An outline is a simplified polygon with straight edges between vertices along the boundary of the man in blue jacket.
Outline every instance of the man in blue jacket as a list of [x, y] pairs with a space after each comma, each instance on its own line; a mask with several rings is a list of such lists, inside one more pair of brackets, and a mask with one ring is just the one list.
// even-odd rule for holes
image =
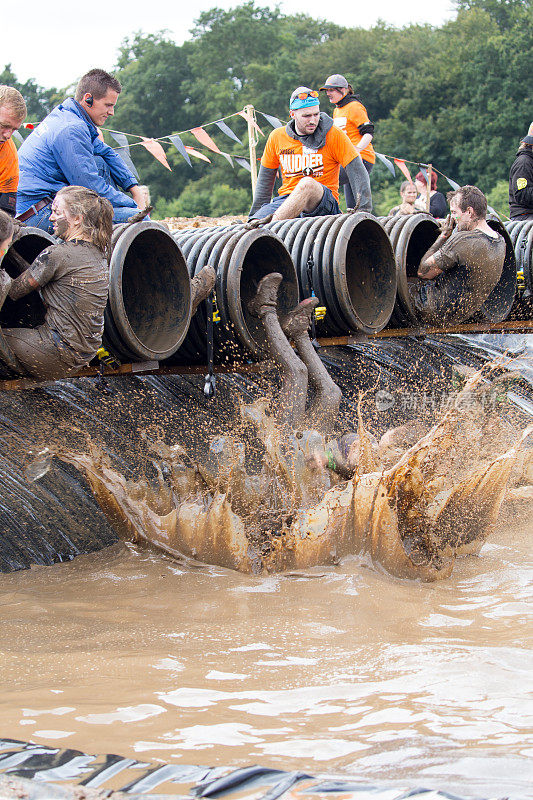
[[[38, 227], [51, 233], [53, 228], [50, 222], [51, 204], [56, 192], [68, 185], [79, 185], [93, 190], [112, 203], [115, 223], [125, 222], [146, 205], [136, 178], [126, 167], [119, 155], [99, 138], [98, 126], [103, 126], [114, 111], [121, 88], [119, 81], [104, 70], [93, 69], [83, 76], [78, 83], [74, 98], [68, 98], [48, 115], [24, 142], [19, 151], [19, 163], [20, 175], [17, 200], [17, 217], [28, 225]], [[123, 192], [131, 192], [131, 197]]]

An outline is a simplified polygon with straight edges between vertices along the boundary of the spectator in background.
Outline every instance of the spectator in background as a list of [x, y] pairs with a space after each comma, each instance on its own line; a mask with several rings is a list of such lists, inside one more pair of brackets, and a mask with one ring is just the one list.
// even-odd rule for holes
[[[346, 133], [361, 156], [363, 163], [369, 175], [374, 165], [376, 157], [375, 152], [371, 143], [374, 135], [374, 125], [370, 121], [365, 107], [360, 101], [360, 97], [354, 94], [354, 89], [343, 75], [335, 74], [328, 77], [320, 91], [325, 91], [330, 101], [335, 107], [333, 113], [334, 124]], [[343, 186], [347, 208], [356, 208], [356, 202], [345, 172], [342, 168], [339, 179], [339, 184]]]
[[12, 138], [13, 133], [21, 126], [26, 116], [27, 111], [25, 102], [21, 94], [15, 88], [0, 84], [0, 209], [13, 216], [15, 215], [17, 190], [19, 179], [19, 170], [17, 150]]
[[414, 183], [410, 181], [404, 181], [400, 187], [401, 204], [394, 207], [389, 211], [388, 216], [391, 217], [397, 214], [402, 215], [410, 215], [418, 212], [418, 210], [415, 206], [415, 201], [417, 197], [417, 191]]
[[[107, 119], [112, 116], [121, 88], [119, 81], [104, 70], [94, 68], [84, 75], [78, 83], [74, 98], [68, 98], [47, 116], [24, 142], [19, 151], [20, 179], [17, 201], [17, 213], [19, 220], [51, 232], [53, 228], [50, 218], [52, 201], [58, 191], [68, 185], [85, 186], [110, 202], [114, 209], [114, 223], [125, 222], [144, 207], [144, 199], [135, 176], [128, 170], [119, 155], [99, 138], [98, 126], [104, 125]], [[130, 197], [116, 187], [132, 193]]]
[[509, 181], [509, 197], [510, 217], [514, 220], [533, 220], [533, 123], [531, 123], [527, 135], [522, 139], [514, 162], [511, 167]]
[[[448, 208], [445, 196], [441, 192], [437, 191], [437, 172], [431, 171], [431, 189], [429, 193], [430, 200], [429, 209], [429, 213], [436, 218], [443, 219], [448, 215]], [[416, 209], [420, 211], [427, 211], [427, 179], [423, 173], [419, 172], [415, 177], [415, 186], [419, 196], [415, 202]]]

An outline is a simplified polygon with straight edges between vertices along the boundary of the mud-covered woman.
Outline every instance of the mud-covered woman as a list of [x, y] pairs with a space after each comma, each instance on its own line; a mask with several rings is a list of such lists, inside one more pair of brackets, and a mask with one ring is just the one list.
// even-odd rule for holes
[[[2, 330], [4, 344], [11, 353], [20, 373], [39, 380], [53, 380], [74, 374], [94, 357], [101, 343], [108, 292], [109, 257], [113, 212], [109, 202], [85, 187], [69, 186], [59, 191], [53, 200], [51, 217], [55, 234], [64, 241], [46, 248], [21, 275], [12, 279], [4, 269], [0, 269], [0, 300], [2, 304], [7, 294], [14, 302], [34, 291], [39, 291], [46, 310], [44, 323], [35, 328], [7, 328]], [[0, 238], [5, 220], [2, 214], [0, 225]], [[12, 228], [5, 240], [10, 243], [13, 233]]]

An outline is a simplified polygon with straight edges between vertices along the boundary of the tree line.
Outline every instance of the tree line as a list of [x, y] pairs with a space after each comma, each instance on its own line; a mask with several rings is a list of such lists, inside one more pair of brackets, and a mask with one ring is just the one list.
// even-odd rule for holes
[[[248, 105], [286, 121], [289, 93], [300, 84], [318, 88], [331, 73], [344, 73], [360, 96], [376, 126], [374, 144], [378, 152], [412, 161], [411, 173], [418, 171], [417, 163], [429, 163], [460, 184], [473, 183], [482, 188], [495, 208], [507, 215], [507, 178], [521, 136], [525, 134], [533, 116], [531, 98], [533, 22], [531, 0], [456, 0], [456, 17], [439, 27], [416, 24], [397, 29], [382, 21], [369, 29], [344, 27], [303, 14], [287, 15], [250, 0], [228, 11], [215, 7], [199, 16], [188, 40], [178, 46], [164, 30], [156, 34], [134, 33], [121, 43], [114, 72], [124, 87], [111, 125], [117, 130], [156, 138], [224, 118]], [[174, 147], [165, 148], [172, 172], [168, 172], [140, 146], [130, 150], [142, 183], [148, 184], [158, 215], [214, 215], [247, 213], [251, 197], [249, 173], [220, 156], [203, 150], [189, 133], [182, 140], [208, 154], [212, 164], [193, 159], [192, 170]], [[0, 82], [16, 86], [26, 98], [30, 120], [39, 120], [73, 89], [43, 88], [34, 79], [21, 84], [9, 64], [0, 75]], [[401, 174], [394, 178], [379, 161], [371, 176], [376, 213], [385, 213], [397, 200]], [[239, 116], [227, 122], [242, 140], [240, 145], [210, 126], [206, 129], [224, 152], [247, 157], [246, 124]], [[258, 121], [266, 136], [272, 128], [259, 115]], [[332, 111], [326, 96], [321, 101], [321, 110]], [[441, 176], [437, 187], [445, 192], [449, 186]], [[257, 151], [260, 156], [266, 139], [260, 138]]]

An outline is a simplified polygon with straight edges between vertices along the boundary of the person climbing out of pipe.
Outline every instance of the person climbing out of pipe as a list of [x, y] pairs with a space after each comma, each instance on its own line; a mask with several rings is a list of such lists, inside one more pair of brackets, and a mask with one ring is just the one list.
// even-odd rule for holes
[[[371, 211], [372, 203], [369, 177], [360, 155], [346, 134], [335, 126], [331, 117], [320, 111], [318, 93], [301, 85], [291, 93], [289, 108], [290, 120], [287, 124], [272, 131], [265, 146], [252, 205], [249, 214], [249, 220], [282, 220], [294, 218], [339, 214], [339, 173], [342, 166], [345, 170], [353, 193], [357, 200], [357, 210]], [[281, 169], [282, 183], [277, 197], [272, 199], [277, 170]]]
[[[111, 204], [92, 190], [78, 186], [70, 186], [59, 191], [53, 201], [51, 215], [55, 234], [64, 241], [46, 248], [17, 278], [12, 279], [4, 269], [0, 269], [0, 300], [3, 305], [7, 294], [14, 302], [33, 291], [40, 291], [46, 310], [44, 323], [36, 328], [14, 328], [2, 330], [4, 342], [17, 364], [19, 373], [40, 380], [53, 380], [74, 374], [94, 357], [101, 344], [104, 320], [104, 311], [107, 301], [110, 245], [113, 213]], [[6, 259], [19, 271], [25, 264], [19, 255], [8, 253]], [[2, 225], [6, 221], [2, 212]]]
[[486, 220], [487, 200], [483, 193], [475, 186], [467, 185], [447, 194], [451, 212], [442, 225], [440, 235], [421, 260], [417, 273], [421, 283], [411, 284], [410, 289], [417, 310], [424, 322], [436, 324], [446, 321], [460, 322], [469, 318], [479, 310], [500, 279], [506, 255], [506, 246], [503, 237], [489, 226]]

